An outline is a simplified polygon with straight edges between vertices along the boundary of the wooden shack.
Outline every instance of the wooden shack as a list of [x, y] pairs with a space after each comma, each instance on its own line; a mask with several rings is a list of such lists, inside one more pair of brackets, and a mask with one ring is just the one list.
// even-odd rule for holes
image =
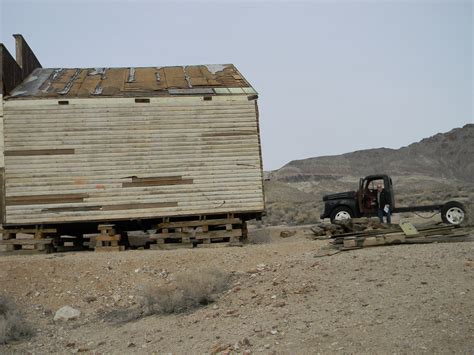
[[[2, 82], [3, 99], [0, 109], [1, 125], [0, 159], [2, 170], [0, 217], [3, 229], [34, 228], [56, 228], [60, 234], [97, 228], [97, 224], [110, 223], [125, 229], [134, 227], [163, 229], [165, 234], [174, 231], [180, 236], [186, 228], [204, 227], [207, 232], [208, 220], [220, 220], [220, 224], [244, 227], [246, 220], [260, 217], [264, 211], [263, 178], [257, 99], [257, 93], [233, 64], [159, 67], [95, 68], [43, 68], [37, 63], [14, 88]], [[8, 77], [6, 65], [9, 54], [2, 45], [2, 78]], [[181, 226], [173, 229], [173, 221]], [[20, 43], [27, 46], [21, 36]]]

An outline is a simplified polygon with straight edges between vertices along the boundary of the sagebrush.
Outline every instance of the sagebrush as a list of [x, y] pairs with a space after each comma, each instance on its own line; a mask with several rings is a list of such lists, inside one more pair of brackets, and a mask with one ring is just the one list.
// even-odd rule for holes
[[194, 308], [214, 302], [219, 294], [228, 288], [229, 278], [228, 274], [216, 269], [207, 269], [205, 270], [199, 270], [183, 272], [176, 275], [174, 281], [162, 286], [149, 288], [145, 291], [144, 300], [144, 306], [147, 314], [167, 314], [184, 312]]
[[26, 322], [13, 301], [4, 295], [0, 295], [0, 344], [6, 344], [13, 341], [20, 340], [21, 338], [28, 337], [33, 333], [31, 328]]
[[216, 301], [218, 296], [229, 287], [230, 281], [230, 275], [217, 269], [208, 268], [210, 269], [199, 269], [178, 273], [176, 277], [165, 284], [157, 286], [153, 285], [149, 285], [144, 291], [142, 295], [142, 301], [137, 307], [130, 309], [122, 309], [111, 312], [105, 317], [110, 321], [122, 323], [136, 320], [140, 318], [156, 314], [169, 314], [185, 312]]

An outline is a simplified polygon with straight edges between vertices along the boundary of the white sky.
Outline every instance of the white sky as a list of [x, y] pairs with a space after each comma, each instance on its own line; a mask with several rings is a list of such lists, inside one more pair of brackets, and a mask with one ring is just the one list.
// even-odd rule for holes
[[264, 166], [266, 170], [279, 168], [290, 160], [315, 156], [339, 154], [359, 149], [382, 147], [398, 148], [428, 136], [473, 122], [473, 2], [456, 0], [420, 1], [260, 1], [148, 1], [0, 0], [1, 40], [14, 55], [13, 33], [22, 33], [44, 67], [156, 66], [219, 63], [233, 63], [259, 92], [259, 100]]

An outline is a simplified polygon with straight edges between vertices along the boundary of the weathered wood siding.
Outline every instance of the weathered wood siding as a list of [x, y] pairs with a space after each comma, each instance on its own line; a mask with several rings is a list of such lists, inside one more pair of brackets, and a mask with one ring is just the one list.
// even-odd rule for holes
[[148, 218], [167, 216], [240, 212], [259, 212], [264, 210], [260, 148], [256, 102], [243, 96], [214, 96], [210, 102], [201, 97], [157, 97], [149, 99], [149, 103], [137, 102], [132, 98], [69, 99], [67, 104], [48, 99], [36, 100], [13, 100], [4, 102], [5, 184], [6, 224], [28, 224]]
[[3, 94], [0, 93], [0, 224], [3, 224], [5, 221], [5, 208], [4, 204], [5, 200], [4, 187], [4, 174], [5, 170], [4, 153], [4, 131], [3, 126], [4, 128], [3, 98]]

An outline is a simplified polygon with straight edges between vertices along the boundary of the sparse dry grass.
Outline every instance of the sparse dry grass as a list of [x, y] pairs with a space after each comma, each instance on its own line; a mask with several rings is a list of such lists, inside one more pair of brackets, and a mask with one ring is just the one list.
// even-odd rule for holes
[[277, 225], [286, 224], [290, 225], [313, 224], [318, 222], [320, 214], [325, 206], [320, 202], [305, 202], [301, 203], [279, 202], [267, 203], [266, 215], [262, 221], [267, 225]]
[[31, 328], [25, 321], [22, 315], [19, 311], [15, 304], [7, 297], [3, 295], [0, 295], [0, 344], [4, 344], [21, 339], [21, 338], [30, 336], [33, 333]]
[[226, 274], [216, 269], [208, 269], [204, 270], [200, 270], [184, 272], [177, 275], [174, 281], [169, 284], [157, 287], [148, 288], [145, 293], [145, 313], [150, 314], [167, 314], [184, 312], [215, 301], [218, 294], [227, 289], [229, 282], [229, 276]]
[[167, 283], [159, 286], [151, 285], [144, 291], [141, 303], [136, 307], [132, 309], [123, 309], [114, 311], [105, 316], [108, 320], [121, 323], [136, 320], [143, 317], [158, 314], [175, 314], [185, 312], [215, 302], [220, 294], [228, 288], [230, 283], [230, 275], [214, 268], [208, 268], [206, 269], [198, 269], [177, 274], [175, 278]]

